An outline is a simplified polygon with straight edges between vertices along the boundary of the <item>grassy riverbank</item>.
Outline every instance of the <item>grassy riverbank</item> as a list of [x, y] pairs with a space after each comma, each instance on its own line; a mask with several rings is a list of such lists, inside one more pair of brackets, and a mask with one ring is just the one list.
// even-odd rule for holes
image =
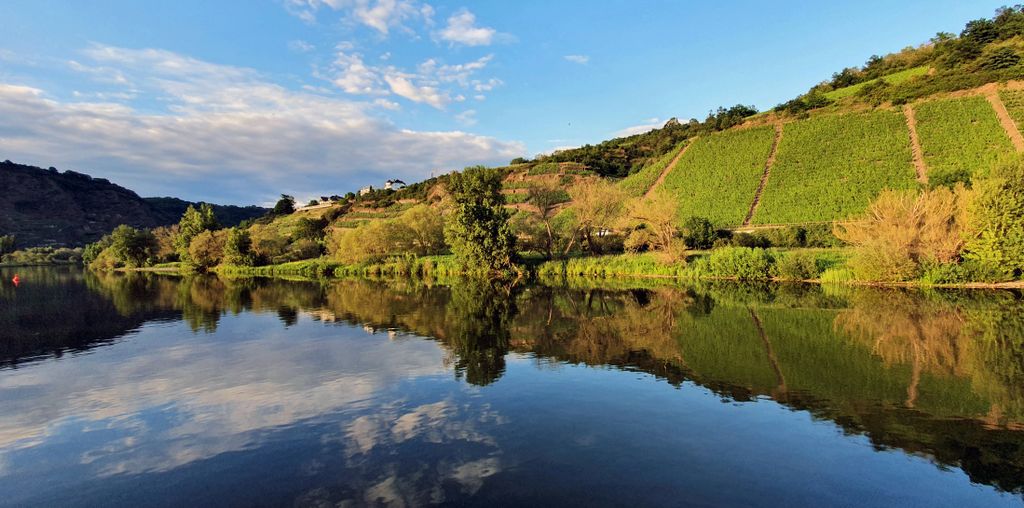
[[[869, 286], [955, 288], [1024, 288], [1024, 281], [985, 282], [981, 281], [949, 281], [921, 279], [907, 282], [880, 282], [857, 280], [847, 264], [852, 254], [848, 249], [766, 249], [737, 247], [691, 252], [684, 260], [670, 261], [652, 253], [573, 257], [548, 261], [528, 257], [518, 275], [545, 280], [606, 281], [631, 278], [691, 280], [733, 280], [757, 282], [780, 281], [791, 282]], [[257, 267], [222, 265], [212, 271], [227, 277], [265, 277], [313, 279], [328, 279], [354, 277], [456, 277], [474, 274], [460, 268], [453, 255], [394, 258], [376, 263], [344, 264], [326, 257]], [[168, 272], [181, 273], [180, 265], [175, 262], [131, 271]]]

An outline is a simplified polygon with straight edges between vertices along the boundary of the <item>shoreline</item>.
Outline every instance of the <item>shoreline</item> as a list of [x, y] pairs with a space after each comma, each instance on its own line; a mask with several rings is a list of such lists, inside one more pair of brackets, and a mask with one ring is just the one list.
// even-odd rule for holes
[[[528, 265], [527, 273], [531, 279], [594, 280], [653, 279], [669, 281], [705, 280], [712, 281], [729, 281], [747, 283], [794, 283], [826, 286], [853, 286], [887, 288], [1016, 290], [1024, 288], [1024, 281], [947, 283], [942, 284], [918, 282], [885, 282], [856, 280], [826, 281], [819, 279], [804, 279], [798, 280], [775, 277], [764, 279], [742, 279], [737, 277], [705, 276], [692, 277], [679, 275], [648, 273], [609, 273], [604, 275], [586, 274], [576, 275], [541, 273], [536, 270], [537, 265]], [[301, 278], [307, 280], [340, 280], [352, 278], [398, 278], [440, 276], [468, 277], [473, 274], [449, 270], [400, 272], [383, 270], [384, 265], [355, 266], [338, 264], [327, 261], [314, 260], [253, 267], [219, 266], [207, 272], [229, 278]], [[175, 266], [119, 268], [112, 271], [123, 273], [153, 273], [182, 276], [188, 275]], [[68, 264], [32, 265], [35, 266], [70, 266]]]

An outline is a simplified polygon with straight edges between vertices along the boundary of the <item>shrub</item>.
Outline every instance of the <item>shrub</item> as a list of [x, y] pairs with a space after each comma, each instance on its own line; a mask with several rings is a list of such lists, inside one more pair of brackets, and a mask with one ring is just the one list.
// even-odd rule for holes
[[731, 243], [733, 246], [752, 248], [767, 248], [771, 246], [769, 241], [765, 237], [755, 233], [747, 233], [736, 233], [732, 236]]
[[964, 215], [965, 205], [971, 194], [961, 186], [954, 190], [939, 188], [916, 194], [908, 192], [886, 191], [870, 206], [865, 220], [835, 226], [836, 237], [855, 245], [855, 254], [849, 263], [859, 279], [890, 282], [910, 280], [919, 276], [924, 263], [949, 263], [958, 260], [963, 245]]
[[709, 258], [709, 269], [714, 276], [721, 277], [734, 277], [741, 280], [766, 280], [770, 278], [773, 261], [772, 257], [766, 250], [759, 248], [735, 247], [730, 247], [712, 251]]
[[966, 258], [977, 262], [994, 272], [1001, 272], [1004, 279], [1019, 278], [1024, 274], [1024, 160], [1018, 159], [996, 167], [988, 178], [978, 181], [975, 187], [976, 197], [968, 210], [969, 240], [966, 246]]
[[711, 221], [706, 218], [702, 217], [691, 216], [684, 221], [682, 230], [684, 239], [686, 246], [692, 249], [708, 249], [712, 247], [717, 237], [717, 232]]
[[820, 273], [817, 258], [813, 253], [805, 252], [792, 252], [784, 255], [777, 261], [777, 271], [780, 278], [791, 280], [805, 280], [817, 278]]

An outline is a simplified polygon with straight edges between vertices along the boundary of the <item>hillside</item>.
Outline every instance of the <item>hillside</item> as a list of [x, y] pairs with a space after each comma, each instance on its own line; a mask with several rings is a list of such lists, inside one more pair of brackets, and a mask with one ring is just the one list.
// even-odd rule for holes
[[[5, 191], [0, 197], [0, 235], [14, 235], [20, 248], [45, 245], [62, 246], [79, 246], [96, 240], [120, 224], [149, 228], [176, 223], [189, 203], [175, 198], [142, 198], [132, 191], [103, 179], [72, 171], [59, 172], [56, 168], [46, 169], [4, 161], [0, 165], [0, 185]], [[232, 224], [264, 214], [266, 209], [255, 207], [215, 206], [215, 212], [222, 223]]]

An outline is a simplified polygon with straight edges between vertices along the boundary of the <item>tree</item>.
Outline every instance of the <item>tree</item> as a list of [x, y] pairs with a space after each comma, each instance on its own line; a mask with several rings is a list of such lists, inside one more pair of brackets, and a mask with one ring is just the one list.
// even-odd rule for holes
[[493, 272], [511, 268], [516, 261], [515, 237], [509, 221], [511, 214], [505, 207], [505, 198], [501, 192], [502, 172], [478, 166], [466, 168], [462, 173], [451, 173], [448, 184], [452, 209], [448, 215], [445, 226], [445, 238], [457, 260], [464, 266]]
[[303, 216], [296, 224], [293, 234], [294, 238], [299, 239], [309, 239], [318, 241], [323, 239], [328, 222], [325, 218], [314, 219]]
[[178, 224], [178, 233], [174, 240], [174, 245], [182, 262], [190, 263], [189, 253], [192, 240], [198, 235], [205, 231], [218, 229], [219, 227], [212, 208], [209, 204], [202, 203], [198, 210], [190, 204], [187, 208]]
[[574, 226], [571, 239], [565, 250], [566, 255], [570, 250], [577, 239], [582, 243], [586, 243], [589, 250], [593, 253], [597, 254], [601, 252], [601, 248], [594, 238], [596, 232], [611, 229], [620, 219], [623, 213], [626, 195], [617, 185], [603, 180], [593, 179], [579, 180], [569, 191], [572, 201], [570, 208]]
[[223, 261], [227, 264], [239, 266], [252, 266], [255, 261], [255, 256], [252, 251], [252, 241], [249, 232], [243, 229], [235, 228], [231, 228], [228, 232], [225, 242], [223, 252]]
[[628, 218], [635, 223], [641, 223], [650, 235], [645, 234], [650, 248], [677, 257], [675, 251], [676, 243], [675, 239], [678, 233], [678, 229], [676, 225], [678, 212], [678, 202], [666, 192], [656, 192], [653, 196], [640, 198], [630, 203], [628, 213]]
[[0, 255], [6, 254], [14, 251], [16, 244], [15, 237], [12, 235], [2, 235], [0, 238]]
[[559, 205], [567, 200], [568, 196], [563, 190], [550, 181], [530, 185], [527, 189], [527, 201], [536, 207], [538, 217], [544, 226], [546, 234], [545, 251], [548, 260], [553, 257], [554, 234], [551, 222], [558, 210]]
[[690, 249], [710, 249], [717, 238], [717, 232], [713, 224], [707, 218], [691, 216], [684, 221], [682, 230], [685, 243]]
[[447, 249], [444, 234], [444, 219], [438, 209], [422, 204], [413, 207], [406, 211], [397, 219], [408, 231], [409, 247], [410, 251], [418, 255], [430, 255], [442, 253]]
[[204, 271], [220, 264], [223, 260], [227, 236], [224, 231], [216, 231], [204, 230], [193, 238], [189, 248], [189, 253], [190, 265], [199, 271]]
[[1020, 278], [1024, 273], [1024, 160], [1019, 159], [996, 167], [988, 178], [980, 179], [974, 185], [976, 196], [968, 211], [968, 238], [965, 257], [997, 271], [1007, 278]]
[[295, 206], [295, 197], [281, 193], [281, 197], [277, 202], [272, 210], [272, 214], [277, 215], [288, 215], [294, 212]]
[[150, 258], [154, 256], [158, 246], [155, 236], [149, 231], [136, 229], [130, 226], [122, 224], [113, 230], [110, 236], [111, 240], [108, 250], [113, 259], [119, 266], [136, 267], [144, 266]]

